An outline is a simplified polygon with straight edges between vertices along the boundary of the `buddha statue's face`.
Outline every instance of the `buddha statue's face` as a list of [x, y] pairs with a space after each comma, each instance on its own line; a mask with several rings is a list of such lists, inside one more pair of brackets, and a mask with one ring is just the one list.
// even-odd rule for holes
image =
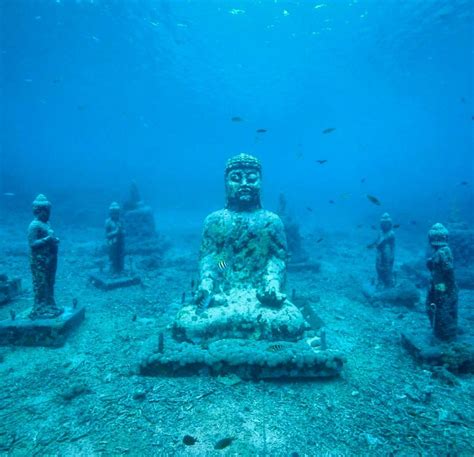
[[253, 167], [248, 167], [242, 166], [231, 170], [226, 177], [226, 185], [227, 207], [239, 211], [245, 211], [260, 208], [261, 173]]
[[382, 219], [380, 223], [381, 230], [384, 232], [387, 232], [392, 229], [392, 221], [390, 220], [384, 220]]
[[116, 208], [111, 208], [109, 211], [109, 215], [110, 219], [114, 221], [118, 221], [120, 217], [120, 210]]
[[33, 208], [33, 213], [36, 218], [41, 221], [45, 223], [49, 221], [51, 210], [51, 206], [47, 205], [34, 205]]

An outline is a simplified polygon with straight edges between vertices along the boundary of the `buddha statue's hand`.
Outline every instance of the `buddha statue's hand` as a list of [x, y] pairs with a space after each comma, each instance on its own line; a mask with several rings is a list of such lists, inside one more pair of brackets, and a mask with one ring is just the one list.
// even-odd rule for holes
[[270, 307], [281, 307], [286, 299], [286, 295], [278, 291], [272, 287], [268, 287], [261, 291], [257, 292], [257, 298], [262, 305]]

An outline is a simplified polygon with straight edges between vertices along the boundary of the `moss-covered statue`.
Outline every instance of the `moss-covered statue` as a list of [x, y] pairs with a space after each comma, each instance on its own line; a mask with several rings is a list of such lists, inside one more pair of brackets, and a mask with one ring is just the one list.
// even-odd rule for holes
[[30, 262], [33, 281], [34, 303], [30, 318], [35, 319], [54, 318], [62, 314], [64, 310], [56, 304], [54, 296], [54, 289], [57, 266], [57, 262], [59, 238], [56, 237], [49, 223], [51, 208], [51, 204], [44, 195], [40, 194], [36, 198], [33, 203], [33, 209], [34, 219], [29, 226], [28, 231], [28, 239], [30, 250]]
[[121, 275], [124, 270], [124, 259], [125, 255], [124, 242], [124, 232], [123, 225], [120, 219], [120, 206], [114, 201], [109, 208], [109, 217], [106, 221], [105, 228], [107, 245], [110, 264], [110, 273], [112, 276]]
[[427, 266], [431, 273], [431, 278], [426, 303], [426, 307], [429, 319], [435, 336], [441, 340], [451, 340], [455, 338], [457, 334], [458, 302], [458, 291], [454, 275], [453, 256], [450, 248], [448, 245], [448, 231], [441, 223], [435, 223], [428, 233], [429, 244], [432, 250], [431, 255], [428, 259]]
[[384, 213], [381, 218], [380, 223], [380, 227], [381, 231], [377, 240], [375, 243], [376, 253], [377, 288], [381, 289], [388, 288], [394, 286], [394, 278], [393, 271], [395, 247], [395, 235], [393, 229], [392, 219], [388, 213]]
[[226, 204], [224, 209], [212, 213], [205, 219], [200, 255], [200, 278], [193, 302], [183, 307], [177, 318], [175, 328], [177, 334], [191, 340], [196, 336], [207, 338], [237, 337], [248, 336], [258, 339], [298, 338], [302, 333], [306, 324], [298, 308], [288, 301], [283, 291], [285, 280], [287, 249], [283, 224], [277, 215], [262, 208], [260, 196], [262, 175], [260, 162], [255, 157], [245, 154], [240, 154], [228, 160], [225, 171]]

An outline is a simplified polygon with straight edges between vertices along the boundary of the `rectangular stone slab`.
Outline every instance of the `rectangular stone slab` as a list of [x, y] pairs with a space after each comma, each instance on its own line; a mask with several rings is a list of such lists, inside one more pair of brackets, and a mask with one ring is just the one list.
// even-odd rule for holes
[[28, 317], [29, 311], [23, 313], [14, 320], [10, 319], [0, 321], [0, 345], [32, 346], [58, 347], [63, 345], [69, 333], [83, 321], [85, 316], [85, 307], [79, 307], [75, 309], [67, 307], [62, 315], [53, 319], [39, 319], [33, 320]]
[[216, 376], [235, 374], [242, 379], [254, 380], [263, 379], [296, 379], [329, 378], [339, 375], [343, 367], [345, 359], [339, 352], [332, 350], [313, 351], [304, 341], [298, 342], [290, 342], [286, 341], [276, 342], [257, 341], [234, 339], [225, 339], [213, 342], [206, 346], [189, 343], [179, 343], [167, 337], [161, 350], [157, 344], [154, 348], [146, 348], [139, 366], [139, 373], [146, 376], [189, 376], [199, 374], [205, 374]]
[[90, 274], [90, 282], [95, 286], [100, 289], [105, 290], [112, 290], [118, 288], [122, 288], [140, 284], [142, 280], [137, 276], [125, 276], [113, 278], [107, 277], [106, 275], [98, 273]]
[[454, 373], [474, 373], [474, 336], [465, 334], [460, 335], [456, 341], [447, 343], [434, 340], [431, 330], [419, 330], [416, 332], [405, 332], [401, 334], [401, 344], [416, 361], [435, 366], [445, 366], [450, 371]]

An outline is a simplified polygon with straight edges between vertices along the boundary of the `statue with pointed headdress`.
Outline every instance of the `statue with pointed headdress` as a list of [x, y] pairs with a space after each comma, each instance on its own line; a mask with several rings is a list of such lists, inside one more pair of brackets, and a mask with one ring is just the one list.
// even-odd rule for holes
[[53, 318], [62, 314], [64, 310], [56, 304], [54, 294], [55, 279], [56, 275], [59, 238], [56, 237], [49, 223], [51, 208], [51, 204], [43, 194], [39, 194], [33, 202], [33, 209], [34, 219], [30, 224], [28, 230], [28, 239], [30, 250], [30, 264], [32, 273], [33, 281], [34, 302], [33, 309], [30, 315], [31, 319], [48, 318]]

